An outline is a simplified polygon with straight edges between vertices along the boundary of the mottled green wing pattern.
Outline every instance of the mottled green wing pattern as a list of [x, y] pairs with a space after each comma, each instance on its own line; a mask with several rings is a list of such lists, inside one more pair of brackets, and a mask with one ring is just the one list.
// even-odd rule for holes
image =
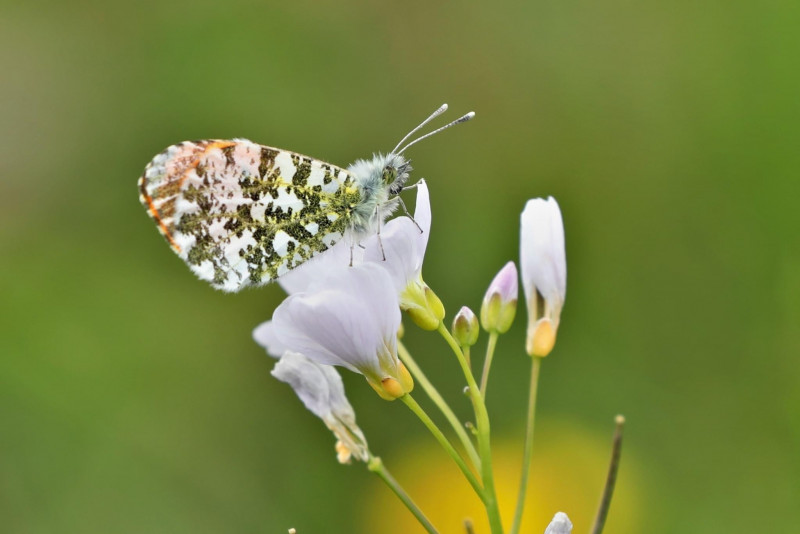
[[181, 143], [169, 147], [150, 162], [139, 182], [140, 199], [173, 249], [200, 278], [225, 291], [236, 291], [247, 286], [270, 282], [317, 254], [326, 250], [343, 237], [348, 230], [353, 208], [360, 202], [361, 194], [347, 170], [298, 154], [238, 139], [229, 141], [211, 140]]

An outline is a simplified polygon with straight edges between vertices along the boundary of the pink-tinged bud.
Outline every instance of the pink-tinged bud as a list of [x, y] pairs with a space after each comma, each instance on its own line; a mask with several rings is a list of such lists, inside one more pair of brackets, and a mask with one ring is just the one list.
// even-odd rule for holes
[[515, 317], [518, 295], [518, 277], [515, 262], [508, 262], [498, 273], [492, 281], [484, 297], [481, 308], [481, 323], [484, 329], [490, 332], [504, 333], [508, 331]]
[[563, 222], [559, 207], [553, 196], [546, 199], [532, 199], [528, 201], [521, 216], [520, 266], [529, 319], [528, 323], [526, 349], [529, 355], [540, 357], [547, 356], [554, 347], [566, 292], [566, 266]]
[[452, 331], [453, 336], [457, 341], [461, 347], [472, 347], [477, 341], [480, 329], [477, 318], [470, 308], [463, 306], [453, 320]]

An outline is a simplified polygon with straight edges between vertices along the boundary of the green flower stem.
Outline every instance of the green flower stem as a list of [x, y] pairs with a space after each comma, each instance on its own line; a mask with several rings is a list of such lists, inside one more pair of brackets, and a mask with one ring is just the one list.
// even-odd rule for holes
[[457, 464], [468, 481], [480, 498], [484, 501], [485, 495], [485, 491], [478, 481], [475, 476], [455, 449], [436, 425], [414, 399], [409, 393], [400, 398], [422, 422], [434, 436], [439, 443]]
[[489, 373], [497, 342], [499, 335], [496, 331], [492, 331], [489, 335], [481, 380], [480, 390], [483, 397], [485, 400]]
[[518, 496], [513, 523], [509, 534], [517, 534], [519, 531], [523, 514], [528, 483], [533, 446], [534, 428], [539, 372], [542, 358], [533, 356], [532, 361], [527, 418], [522, 467]]
[[494, 483], [491, 454], [489, 417], [483, 398], [469, 366], [459, 345], [441, 322], [438, 328], [440, 334], [450, 346], [457, 358], [467, 381], [471, 401], [475, 412], [479, 452], [481, 457], [481, 476], [484, 486], [484, 496], [483, 500], [492, 534], [503, 534], [503, 530]]
[[440, 410], [449, 422], [459, 438], [470, 460], [477, 470], [480, 471], [481, 465], [481, 460], [466, 430], [444, 399], [425, 375], [402, 342], [398, 341], [398, 353], [401, 360], [409, 370], [414, 378], [421, 386], [428, 396]]
[[388, 471], [380, 458], [370, 455], [367, 465], [368, 470], [378, 475], [395, 494], [405, 505], [416, 518], [429, 534], [438, 534], [438, 532], [425, 515]]

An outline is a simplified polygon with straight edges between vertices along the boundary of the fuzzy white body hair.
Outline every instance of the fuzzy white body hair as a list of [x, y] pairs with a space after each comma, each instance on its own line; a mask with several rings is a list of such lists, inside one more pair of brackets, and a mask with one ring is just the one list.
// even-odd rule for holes
[[[393, 185], [399, 184], [400, 190], [407, 179], [410, 167], [405, 157], [390, 153], [385, 155], [375, 154], [371, 160], [357, 160], [348, 167], [348, 171], [354, 176], [355, 184], [361, 194], [361, 200], [353, 209], [350, 227], [352, 241], [358, 243], [361, 238], [377, 233], [381, 224], [396, 209], [398, 202], [393, 193]], [[384, 176], [387, 169], [392, 169], [397, 175], [392, 183], [386, 183]]]

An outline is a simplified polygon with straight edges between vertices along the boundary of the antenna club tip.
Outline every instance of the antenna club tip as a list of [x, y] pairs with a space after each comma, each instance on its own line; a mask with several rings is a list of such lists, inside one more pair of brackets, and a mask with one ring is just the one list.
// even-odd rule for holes
[[625, 424], [626, 420], [624, 415], [620, 414], [615, 417], [615, 423], [620, 426]]
[[464, 116], [468, 118], [465, 120], [469, 120], [475, 117], [476, 113], [473, 111], [471, 111]]
[[440, 106], [439, 111], [446, 111], [449, 107], [447, 103], [444, 103]]

